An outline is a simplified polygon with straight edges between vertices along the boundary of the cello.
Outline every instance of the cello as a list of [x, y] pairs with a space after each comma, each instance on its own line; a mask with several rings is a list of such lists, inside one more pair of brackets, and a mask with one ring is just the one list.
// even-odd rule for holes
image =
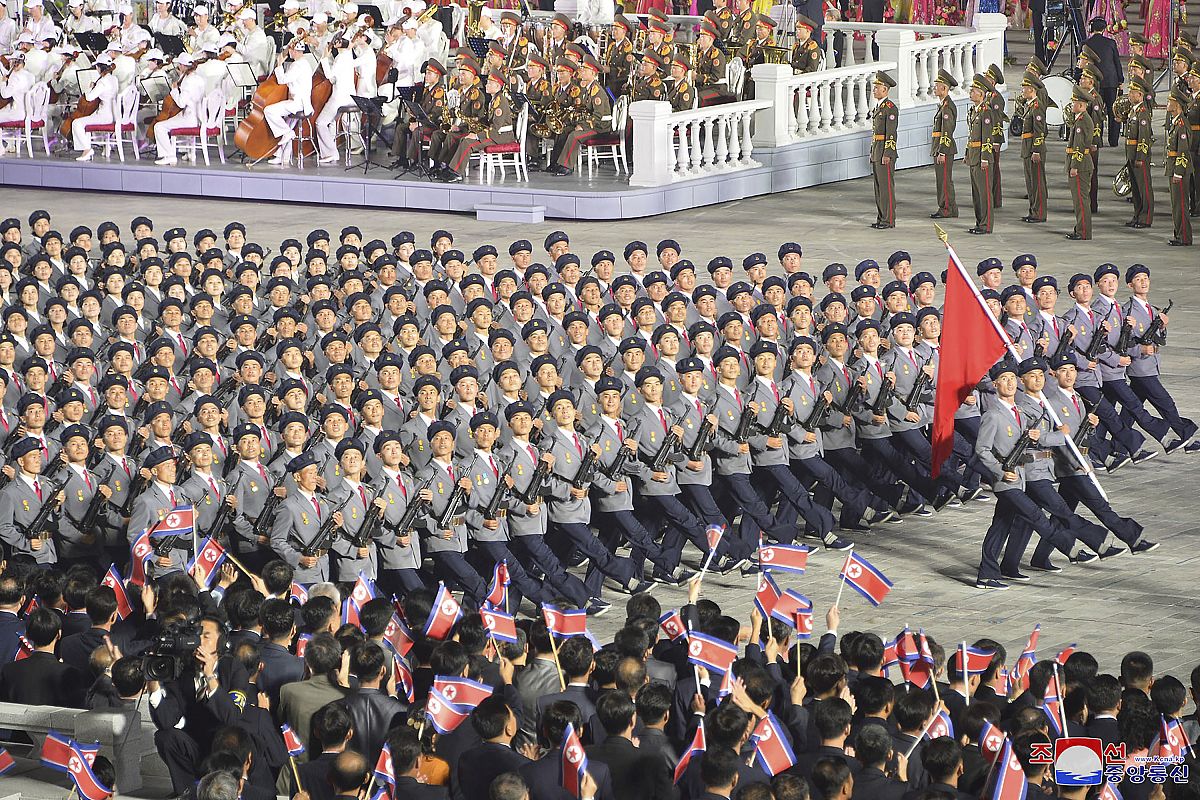
[[[278, 82], [273, 70], [258, 86], [251, 101], [251, 110], [240, 123], [234, 137], [234, 143], [248, 158], [257, 161], [272, 155], [278, 146], [279, 140], [271, 131], [263, 112], [267, 106], [287, 100], [289, 95], [288, 87]], [[332, 94], [333, 87], [321, 68], [314, 73], [310, 101], [313, 110], [305, 125], [306, 140], [303, 155], [308, 158], [317, 150], [312, 142], [312, 126]]]
[[[71, 135], [72, 126], [75, 121], [95, 113], [100, 109], [100, 99], [93, 100], [89, 99], [85, 95], [80, 97], [74, 111], [64, 116], [63, 121], [59, 130], [62, 136], [67, 137]], [[101, 71], [101, 78], [115, 67], [112, 63], [105, 64], [97, 62], [97, 68]]]

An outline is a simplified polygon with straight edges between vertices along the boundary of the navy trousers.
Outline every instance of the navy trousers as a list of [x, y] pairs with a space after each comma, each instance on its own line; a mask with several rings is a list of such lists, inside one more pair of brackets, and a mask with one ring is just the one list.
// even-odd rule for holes
[[583, 581], [576, 576], [566, 571], [558, 558], [546, 543], [542, 534], [515, 535], [510, 543], [515, 553], [521, 558], [527, 567], [535, 567], [544, 575], [544, 581], [556, 592], [569, 600], [578, 607], [586, 606], [590, 597]]
[[604, 576], [611, 578], [623, 586], [627, 585], [639, 575], [640, 571], [632, 559], [614, 555], [600, 543], [586, 523], [563, 523], [553, 522], [551, 527], [580, 552], [589, 559], [588, 570], [583, 582], [591, 598], [600, 598]]

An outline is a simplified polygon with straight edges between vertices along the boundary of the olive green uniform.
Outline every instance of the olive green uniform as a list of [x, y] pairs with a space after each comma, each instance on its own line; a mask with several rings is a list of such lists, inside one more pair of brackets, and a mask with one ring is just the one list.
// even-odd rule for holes
[[1192, 234], [1187, 205], [1188, 200], [1187, 193], [1191, 178], [1194, 172], [1194, 164], [1191, 153], [1191, 142], [1193, 138], [1186, 115], [1180, 114], [1169, 124], [1166, 147], [1166, 174], [1169, 178], [1175, 241], [1188, 245], [1192, 244]]
[[[1045, 108], [1041, 96], [1036, 96], [1023, 104], [1024, 116], [1022, 120], [1022, 155], [1026, 188], [1029, 201], [1029, 211], [1028, 218], [1032, 220], [1045, 221], [1047, 211], [1047, 189], [1045, 177], [1046, 138], [1047, 128]], [[1037, 161], [1032, 157], [1038, 155]]]
[[[930, 154], [934, 159], [937, 192], [938, 214], [943, 217], [955, 218], [959, 216], [953, 181], [953, 166], [956, 150], [954, 135], [957, 122], [957, 105], [948, 94], [941, 102], [934, 116], [931, 137], [931, 149]], [[945, 157], [943, 163], [936, 163], [939, 156]]]
[[889, 98], [884, 97], [872, 112], [872, 146], [870, 155], [877, 208], [877, 224], [895, 227], [895, 193], [894, 178], [895, 164], [898, 153], [897, 146], [898, 110], [894, 102]]
[[[1090, 150], [1093, 142], [1093, 130], [1091, 115], [1085, 112], [1072, 125], [1066, 150], [1067, 160], [1068, 183], [1076, 220], [1074, 234], [1083, 239], [1091, 239], [1091, 208], [1089, 196], [1089, 187], [1091, 182], [1093, 167]], [[1072, 170], [1076, 172], [1075, 176], [1070, 175]]]
[[1123, 137], [1125, 141], [1125, 156], [1129, 173], [1134, 212], [1132, 223], [1141, 226], [1150, 227], [1153, 221], [1154, 199], [1150, 167], [1150, 154], [1153, 141], [1152, 118], [1151, 110], [1142, 102], [1130, 108], [1123, 125]]
[[976, 223], [975, 229], [991, 234], [993, 225], [993, 189], [991, 175], [993, 163], [991, 153], [993, 147], [991, 137], [993, 114], [986, 100], [968, 109], [968, 143], [963, 162], [970, 168], [972, 188], [972, 197]]

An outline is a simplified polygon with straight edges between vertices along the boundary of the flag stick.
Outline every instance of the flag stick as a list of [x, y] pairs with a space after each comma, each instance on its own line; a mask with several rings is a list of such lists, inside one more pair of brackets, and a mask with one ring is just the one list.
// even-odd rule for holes
[[289, 761], [294, 778], [296, 782], [298, 792], [303, 790], [301, 779], [298, 770], [297, 762], [293, 756], [289, 755]]
[[[703, 695], [699, 674], [698, 667], [695, 663], [692, 664], [693, 670], [693, 674], [696, 685], [696, 693]], [[690, 635], [692, 628], [691, 628], [690, 620], [686, 625]]]
[[961, 665], [965, 687], [967, 692], [968, 704], [973, 693], [969, 682], [970, 674], [968, 667], [966, 646], [966, 642], [964, 639], [960, 644], [960, 651]]
[[367, 786], [367, 788], [364, 797], [368, 800], [372, 795], [373, 786], [375, 781], [375, 776], [373, 770]]
[[717, 549], [714, 546], [710, 551], [704, 562], [698, 576], [702, 579], [710, 565]]
[[560, 691], [565, 691], [566, 685], [558, 654], [555, 636], [553, 630], [548, 630], [553, 658], [556, 667], [556, 671], [560, 686]]
[[247, 577], [252, 577], [255, 575], [249, 569], [228, 550], [226, 550], [225, 553], [226, 558], [236, 567], [242, 571]]
[[941, 701], [939, 690], [937, 684], [936, 673], [931, 675], [931, 683], [933, 688], [933, 692], [935, 697], [935, 705], [940, 705]]
[[[952, 262], [959, 272], [960, 276], [969, 287], [975, 299], [984, 310], [986, 317], [1005, 344], [1009, 354], [1017, 363], [1024, 359], [986, 305], [978, 288], [966, 270], [953, 247], [948, 240], [948, 233], [935, 223], [938, 237], [947, 249]], [[1067, 449], [1078, 464], [1082, 467], [1099, 494], [1107, 501], [1108, 497], [1097, 478], [1089, 460], [1084, 458], [1074, 441], [1073, 436], [1068, 435], [1065, 442]], [[1057, 413], [1043, 392], [1039, 401], [1055, 428], [1062, 424]]]
[[905, 760], [907, 761], [917, 746], [928, 732], [934, 722], [938, 719], [938, 714], [936, 708], [935, 713], [927, 722], [923, 727], [921, 731], [917, 736], [915, 740], [905, 753]]
[[419, 741], [422, 738], [424, 729], [426, 724], [427, 717], [423, 716], [418, 729], [418, 737]]
[[846, 582], [845, 575], [849, 563], [850, 557], [853, 551], [853, 547], [851, 547], [847, 554], [841, 573], [841, 580], [836, 598], [835, 597], [834, 607], [838, 607], [840, 604], [840, 599]]
[[1059, 671], [1057, 661], [1054, 661], [1052, 666], [1058, 697], [1058, 702], [1062, 736], [1068, 736], [1067, 725], [1067, 720], [1065, 716], [1065, 691], [1059, 676]]

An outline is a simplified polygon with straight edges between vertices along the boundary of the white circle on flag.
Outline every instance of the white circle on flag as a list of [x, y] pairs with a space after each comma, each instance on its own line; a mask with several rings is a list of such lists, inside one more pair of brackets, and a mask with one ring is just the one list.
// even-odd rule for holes
[[1002, 741], [1001, 737], [997, 735], [990, 735], [986, 740], [986, 746], [989, 751], [996, 751], [1000, 748]]
[[544, 611], [544, 615], [546, 619], [547, 627], [550, 628], [555, 628], [557, 624], [557, 616], [556, 612], [550, 611]]
[[204, 557], [206, 561], [211, 562], [215, 562], [217, 558], [217, 554], [215, 550], [211, 549], [205, 549], [204, 552]]
[[760, 561], [772, 561], [774, 556], [774, 552], [773, 548], [766, 548], [760, 551]]
[[427, 712], [435, 715], [441, 712], [441, 706], [440, 701], [435, 698], [431, 698], [427, 704]]
[[82, 772], [82, 764], [78, 758], [73, 755], [69, 758], [68, 765], [68, 770], [73, 773], [78, 773]]
[[171, 513], [166, 516], [165, 522], [168, 527], [173, 528], [179, 527], [181, 522], [180, 516], [176, 513]]
[[771, 726], [764, 725], [758, 735], [759, 742], [765, 742], [771, 739], [773, 734]]
[[457, 689], [454, 685], [450, 685], [445, 687], [442, 693], [448, 700], [453, 701], [456, 697], [457, 693]]
[[689, 653], [694, 656], [700, 654], [703, 648], [703, 643], [698, 640], [694, 640], [689, 643]]
[[570, 745], [566, 751], [566, 756], [568, 761], [573, 764], [579, 764], [582, 758], [582, 753], [580, 748], [575, 745]]
[[666, 629], [669, 634], [673, 635], [677, 633], [679, 629], [677, 623], [671, 621], [666, 624]]
[[456, 605], [453, 600], [445, 600], [440, 607], [442, 613], [448, 615], [454, 614]]
[[495, 618], [492, 614], [486, 613], [483, 616], [483, 621], [486, 628], [490, 629], [494, 629], [496, 622]]
[[862, 570], [858, 564], [850, 564], [846, 570], [846, 575], [851, 578], [857, 578], [861, 576]]

